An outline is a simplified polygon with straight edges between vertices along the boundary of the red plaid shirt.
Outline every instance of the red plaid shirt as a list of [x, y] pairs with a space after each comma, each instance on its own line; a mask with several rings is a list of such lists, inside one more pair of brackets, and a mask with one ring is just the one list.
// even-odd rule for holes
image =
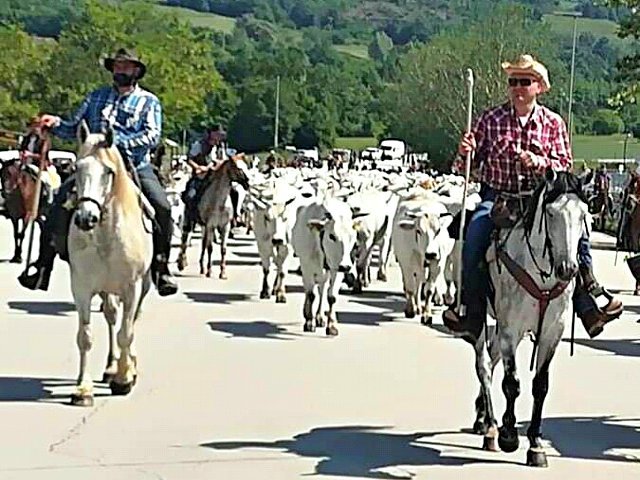
[[473, 131], [477, 144], [477, 150], [472, 162], [472, 168], [480, 168], [480, 180], [498, 191], [518, 192], [518, 172], [523, 176], [523, 181], [519, 186], [524, 190], [534, 187], [534, 173], [528, 169], [521, 168], [517, 152], [527, 151], [544, 160], [547, 166], [557, 171], [564, 171], [572, 169], [572, 157], [566, 125], [561, 117], [542, 105], [537, 105], [523, 128], [511, 105], [507, 103], [498, 107], [485, 111], [476, 122]]

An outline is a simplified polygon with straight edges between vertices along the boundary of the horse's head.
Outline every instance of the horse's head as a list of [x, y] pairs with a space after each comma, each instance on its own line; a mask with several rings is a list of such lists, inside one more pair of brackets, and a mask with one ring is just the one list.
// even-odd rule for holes
[[114, 179], [118, 171], [119, 166], [117, 162], [110, 160], [119, 153], [113, 146], [113, 131], [109, 128], [105, 133], [91, 134], [84, 120], [78, 128], [78, 138], [79, 142], [78, 159], [76, 163], [76, 174], [77, 204], [74, 217], [75, 226], [83, 230], [88, 231], [92, 229], [101, 221], [105, 205], [110, 199], [114, 183]]
[[577, 259], [578, 243], [588, 227], [587, 217], [588, 213], [587, 202], [583, 195], [579, 179], [572, 174], [564, 172], [558, 173], [548, 170], [545, 175], [544, 189], [541, 194], [542, 221], [546, 222], [546, 246], [550, 252], [555, 275], [562, 281], [570, 281], [578, 271]]
[[245, 190], [249, 190], [249, 178], [247, 174], [248, 169], [247, 165], [242, 158], [234, 157], [225, 162], [224, 165], [227, 169], [228, 174], [231, 181], [236, 182], [242, 186]]

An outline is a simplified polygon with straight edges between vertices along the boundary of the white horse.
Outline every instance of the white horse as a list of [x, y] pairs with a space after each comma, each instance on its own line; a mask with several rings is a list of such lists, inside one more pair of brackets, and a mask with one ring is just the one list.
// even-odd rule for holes
[[[150, 287], [150, 267], [152, 259], [152, 238], [150, 221], [146, 226], [141, 205], [141, 193], [129, 177], [122, 158], [113, 144], [113, 133], [110, 129], [104, 134], [91, 134], [83, 121], [78, 130], [79, 148], [76, 170], [77, 204], [69, 232], [68, 245], [72, 290], [79, 317], [77, 343], [80, 353], [80, 369], [76, 392], [71, 397], [72, 405], [91, 406], [93, 402], [93, 383], [87, 368], [87, 355], [92, 345], [90, 318], [91, 299], [96, 295], [101, 295], [104, 305], [104, 314], [109, 324], [110, 334], [109, 364], [105, 376], [114, 395], [127, 395], [136, 381], [136, 357], [134, 351], [134, 323], [139, 316], [142, 302]], [[121, 319], [117, 340], [119, 355], [114, 354], [116, 317]]]
[[[532, 391], [534, 403], [531, 421], [527, 433], [530, 445], [527, 455], [527, 466], [547, 467], [547, 458], [541, 442], [542, 409], [548, 389], [549, 367], [564, 330], [565, 324], [571, 320], [573, 309], [572, 300], [578, 268], [577, 261], [578, 243], [588, 226], [588, 207], [581, 194], [581, 187], [577, 178], [568, 173], [556, 173], [548, 170], [544, 181], [536, 190], [524, 215], [512, 229], [501, 230], [499, 239], [489, 250], [487, 256], [491, 280], [495, 291], [493, 315], [497, 322], [497, 329], [486, 350], [484, 343], [486, 331], [476, 344], [476, 371], [481, 384], [480, 394], [476, 401], [477, 417], [474, 429], [477, 433], [484, 433], [484, 449], [497, 451], [496, 436], [501, 451], [514, 452], [519, 445], [515, 414], [515, 402], [520, 392], [515, 359], [517, 347], [528, 332], [533, 332], [535, 340], [535, 372]], [[491, 396], [492, 370], [502, 357], [505, 373], [502, 387], [507, 403], [502, 426], [498, 431]]]

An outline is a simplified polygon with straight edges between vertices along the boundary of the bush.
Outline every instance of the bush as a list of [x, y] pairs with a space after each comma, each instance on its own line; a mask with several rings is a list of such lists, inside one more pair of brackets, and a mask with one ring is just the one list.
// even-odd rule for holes
[[620, 133], [624, 130], [624, 123], [618, 114], [618, 113], [612, 110], [604, 109], [600, 109], [595, 112], [592, 118], [592, 130], [595, 135], [608, 135]]

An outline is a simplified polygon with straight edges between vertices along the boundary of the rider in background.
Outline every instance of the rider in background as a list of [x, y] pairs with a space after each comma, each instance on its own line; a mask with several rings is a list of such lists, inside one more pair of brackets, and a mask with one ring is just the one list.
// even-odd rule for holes
[[[463, 247], [463, 269], [462, 300], [467, 313], [459, 314], [454, 307], [444, 312], [443, 321], [449, 329], [474, 341], [479, 337], [486, 318], [489, 289], [489, 277], [485, 257], [495, 227], [490, 213], [499, 192], [514, 194], [534, 188], [538, 176], [548, 167], [556, 171], [566, 171], [572, 168], [572, 157], [566, 125], [559, 115], [537, 102], [538, 95], [549, 90], [550, 84], [547, 69], [529, 55], [523, 55], [514, 63], [506, 62], [501, 65], [507, 76], [509, 102], [484, 112], [477, 121], [472, 132], [464, 135], [458, 148], [459, 158], [454, 164], [454, 170], [464, 171], [464, 159], [468, 152], [472, 154], [473, 169], [479, 168], [482, 201], [470, 220]], [[593, 273], [589, 239], [585, 233], [578, 246], [578, 259], [581, 281], [574, 297], [575, 309], [589, 335], [593, 338], [601, 332], [604, 324], [620, 316], [623, 308], [622, 304], [597, 283]], [[607, 305], [601, 309], [595, 301], [602, 296]]]
[[226, 140], [226, 132], [221, 125], [216, 125], [207, 129], [202, 138], [191, 145], [187, 158], [187, 162], [192, 170], [192, 175], [187, 184], [181, 200], [185, 203], [184, 222], [183, 232], [191, 232], [197, 221], [197, 204], [207, 184], [206, 179], [209, 172], [216, 168], [219, 163], [226, 159], [226, 149], [224, 143]]

